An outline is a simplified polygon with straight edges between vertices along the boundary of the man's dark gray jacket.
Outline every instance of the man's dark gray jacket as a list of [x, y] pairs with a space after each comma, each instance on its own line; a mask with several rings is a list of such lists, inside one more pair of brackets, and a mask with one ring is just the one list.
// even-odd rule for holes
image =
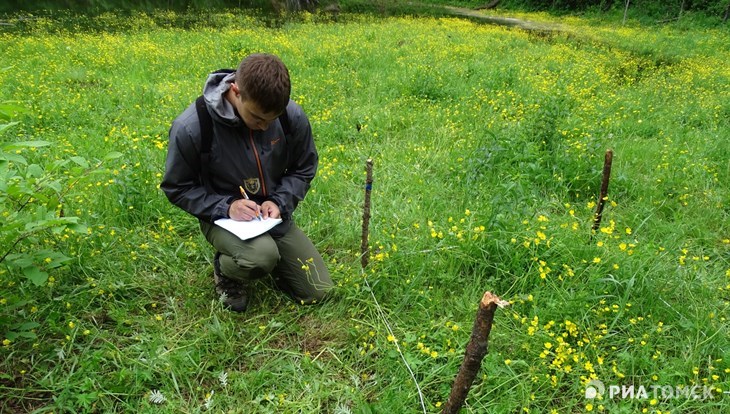
[[[203, 93], [213, 124], [213, 133], [206, 179], [201, 176], [201, 135], [200, 124], [194, 103], [173, 121], [169, 134], [169, 142], [164, 176], [160, 187], [172, 203], [201, 220], [208, 222], [227, 217], [230, 204], [241, 197], [239, 186], [244, 187], [251, 199], [260, 204], [267, 200], [273, 201], [279, 208], [285, 222], [289, 221], [298, 204], [304, 197], [317, 170], [318, 158], [309, 122], [301, 107], [293, 101], [288, 103], [289, 135], [285, 135], [279, 120], [272, 122], [266, 131], [249, 130], [234, 108], [224, 97], [234, 79], [234, 74], [211, 74], [206, 82]], [[283, 223], [273, 229], [280, 231], [289, 228], [288, 223]]]

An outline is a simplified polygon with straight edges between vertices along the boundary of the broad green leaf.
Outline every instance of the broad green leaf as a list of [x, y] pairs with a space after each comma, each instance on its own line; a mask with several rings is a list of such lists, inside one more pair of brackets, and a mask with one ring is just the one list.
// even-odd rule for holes
[[32, 261], [27, 255], [23, 254], [16, 253], [7, 256], [6, 259], [11, 265], [17, 268], [23, 268], [27, 267], [32, 266]]
[[18, 164], [27, 165], [27, 161], [25, 158], [18, 154], [13, 154], [5, 152], [0, 152], [0, 159], [1, 159], [18, 163]]
[[86, 233], [87, 231], [87, 226], [83, 224], [77, 223], [72, 223], [67, 225], [68, 228], [73, 231], [79, 233]]
[[119, 158], [124, 155], [120, 152], [114, 151], [115, 152], [111, 152], [105, 155], [103, 159], [106, 161], [115, 159]]
[[9, 122], [11, 123], [0, 124], [0, 133], [1, 133], [5, 130], [19, 123], [17, 122]]
[[15, 328], [15, 330], [20, 331], [28, 331], [36, 328], [41, 326], [39, 323], [30, 321], [32, 322], [26, 322]]
[[12, 103], [6, 102], [2, 102], [0, 105], [0, 119], [11, 119], [14, 115], [28, 112], [27, 108]]
[[54, 251], [46, 249], [41, 251], [36, 252], [33, 254], [33, 258], [36, 263], [40, 262], [44, 262], [47, 269], [57, 268], [72, 259], [71, 258], [58, 251]]
[[70, 158], [71, 160], [80, 166], [84, 168], [89, 168], [89, 164], [87, 160], [85, 158], [77, 156], [75, 156]]
[[[76, 217], [55, 217], [51, 216], [47, 218], [25, 223], [25, 232], [34, 232], [39, 230], [60, 227], [64, 228], [70, 224], [75, 222]], [[46, 212], [45, 216], [55, 215], [55, 212]]]
[[34, 148], [50, 146], [52, 142], [40, 140], [35, 141], [24, 141], [8, 143], [3, 145], [2, 149], [5, 151], [12, 151], [17, 149], [30, 147]]
[[37, 267], [32, 265], [22, 269], [24, 276], [37, 286], [40, 286], [46, 282], [48, 278], [48, 273], [41, 270]]
[[58, 181], [53, 181], [46, 183], [46, 186], [54, 190], [55, 192], [60, 193], [62, 190], [62, 186], [60, 182]]
[[44, 171], [43, 171], [42, 167], [37, 164], [32, 164], [27, 166], [27, 176], [30, 177], [40, 177], [42, 176]]

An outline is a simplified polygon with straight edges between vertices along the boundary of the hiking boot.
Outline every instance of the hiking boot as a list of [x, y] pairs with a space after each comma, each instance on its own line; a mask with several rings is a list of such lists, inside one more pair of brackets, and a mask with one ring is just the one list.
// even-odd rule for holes
[[248, 303], [248, 298], [245, 291], [245, 287], [243, 283], [227, 277], [223, 275], [220, 269], [220, 253], [216, 253], [214, 260], [214, 274], [213, 272], [216, 293], [220, 295], [221, 301], [225, 307], [235, 312], [243, 312], [246, 310]]

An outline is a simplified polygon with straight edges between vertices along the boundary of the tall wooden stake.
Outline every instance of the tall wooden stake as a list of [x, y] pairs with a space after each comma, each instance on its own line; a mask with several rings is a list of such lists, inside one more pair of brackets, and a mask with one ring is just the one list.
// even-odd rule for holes
[[369, 234], [369, 221], [371, 216], [370, 211], [370, 197], [372, 186], [372, 169], [373, 163], [372, 159], [367, 159], [366, 164], [366, 175], [365, 198], [363, 212], [362, 230], [361, 249], [361, 265], [364, 270], [367, 266], [369, 261], [368, 232]]
[[601, 223], [603, 210], [607, 194], [611, 171], [613, 155], [612, 148], [606, 151], [604, 162], [603, 175], [599, 198], [597, 204], [592, 228], [593, 232], [599, 229]]
[[467, 395], [480, 368], [482, 361], [488, 350], [488, 341], [494, 317], [495, 311], [498, 305], [503, 305], [508, 302], [502, 301], [499, 297], [489, 292], [485, 292], [480, 302], [473, 327], [471, 337], [465, 352], [465, 356], [453, 385], [448, 399], [442, 411], [442, 414], [456, 414], [464, 404]]

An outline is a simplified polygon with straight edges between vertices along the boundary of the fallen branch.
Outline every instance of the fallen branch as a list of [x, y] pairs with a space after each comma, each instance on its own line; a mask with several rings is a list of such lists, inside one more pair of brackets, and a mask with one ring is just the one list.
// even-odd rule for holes
[[488, 350], [488, 340], [497, 306], [504, 306], [509, 303], [502, 300], [497, 296], [489, 292], [485, 292], [480, 302], [473, 327], [471, 337], [466, 349], [465, 356], [451, 390], [449, 397], [442, 410], [442, 414], [456, 414], [464, 404], [467, 395], [480, 368], [482, 361]]
[[605, 202], [607, 199], [607, 194], [611, 172], [613, 153], [612, 148], [606, 151], [604, 162], [602, 182], [598, 202], [594, 216], [594, 220], [592, 228], [592, 233], [599, 229], [601, 223], [603, 210]]

